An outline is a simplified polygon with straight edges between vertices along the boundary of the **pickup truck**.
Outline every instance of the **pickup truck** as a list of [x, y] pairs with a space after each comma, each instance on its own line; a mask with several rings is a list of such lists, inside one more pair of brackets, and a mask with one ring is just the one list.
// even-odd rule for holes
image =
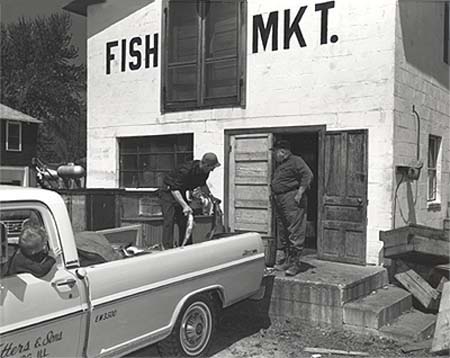
[[56, 261], [49, 273], [40, 278], [28, 273], [8, 273], [8, 269], [2, 270], [0, 293], [0, 358], [89, 357], [121, 356], [156, 342], [161, 356], [180, 356], [195, 357], [205, 355], [210, 345], [221, 309], [260, 292], [265, 265], [263, 243], [258, 233], [238, 234], [188, 246], [165, 250], [145, 250], [138, 255], [86, 266], [81, 264], [71, 224], [64, 201], [57, 193], [43, 189], [0, 186], [0, 227], [2, 231], [2, 265], [6, 266], [18, 250], [17, 243], [23, 221], [32, 216], [38, 218], [47, 235], [49, 253]]

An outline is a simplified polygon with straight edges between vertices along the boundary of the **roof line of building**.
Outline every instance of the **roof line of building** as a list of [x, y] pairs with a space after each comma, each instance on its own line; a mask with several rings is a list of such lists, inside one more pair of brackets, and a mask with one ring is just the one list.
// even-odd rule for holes
[[87, 16], [87, 7], [90, 5], [107, 2], [105, 1], [107, 0], [74, 0], [62, 8], [65, 10], [79, 15], [86, 16]]
[[0, 119], [11, 120], [30, 123], [35, 123], [39, 124], [43, 122], [30, 116], [19, 111], [2, 104], [0, 104]]

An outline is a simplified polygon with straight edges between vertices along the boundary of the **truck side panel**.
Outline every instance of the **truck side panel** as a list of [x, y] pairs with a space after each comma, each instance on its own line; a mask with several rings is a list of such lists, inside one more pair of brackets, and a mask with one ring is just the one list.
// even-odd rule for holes
[[223, 290], [224, 305], [226, 306], [250, 295], [259, 289], [264, 267], [263, 247], [258, 234], [246, 234], [204, 243], [140, 256], [98, 265], [87, 268], [91, 291], [91, 296], [93, 308], [88, 349], [88, 355], [107, 354], [124, 349], [125, 344], [135, 345], [152, 343], [168, 335], [175, 322], [179, 303], [192, 292], [210, 287], [217, 287]]

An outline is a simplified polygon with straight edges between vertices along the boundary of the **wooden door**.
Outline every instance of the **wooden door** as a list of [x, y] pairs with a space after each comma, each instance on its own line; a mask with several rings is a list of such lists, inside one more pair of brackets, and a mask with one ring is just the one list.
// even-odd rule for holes
[[228, 223], [231, 232], [239, 232], [254, 231], [266, 235], [271, 235], [272, 231], [272, 212], [270, 198], [271, 165], [272, 157], [270, 150], [272, 144], [272, 134], [268, 133], [256, 134], [234, 135], [230, 136], [229, 171], [228, 210]]
[[366, 259], [367, 196], [368, 178], [367, 153], [367, 130], [356, 130], [354, 131], [327, 132], [325, 136], [322, 160], [324, 164], [323, 177], [318, 179], [323, 181], [323, 194], [321, 219], [319, 226], [320, 231], [318, 246], [318, 258], [334, 261], [365, 265]]

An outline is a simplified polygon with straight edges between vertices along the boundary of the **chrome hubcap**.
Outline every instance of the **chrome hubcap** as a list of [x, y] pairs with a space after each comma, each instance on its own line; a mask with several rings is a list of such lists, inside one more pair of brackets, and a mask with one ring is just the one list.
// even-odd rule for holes
[[208, 343], [211, 335], [212, 325], [212, 316], [209, 307], [203, 302], [198, 301], [192, 304], [185, 312], [182, 319], [180, 333], [180, 342], [182, 347], [186, 354], [193, 356], [202, 352]]

